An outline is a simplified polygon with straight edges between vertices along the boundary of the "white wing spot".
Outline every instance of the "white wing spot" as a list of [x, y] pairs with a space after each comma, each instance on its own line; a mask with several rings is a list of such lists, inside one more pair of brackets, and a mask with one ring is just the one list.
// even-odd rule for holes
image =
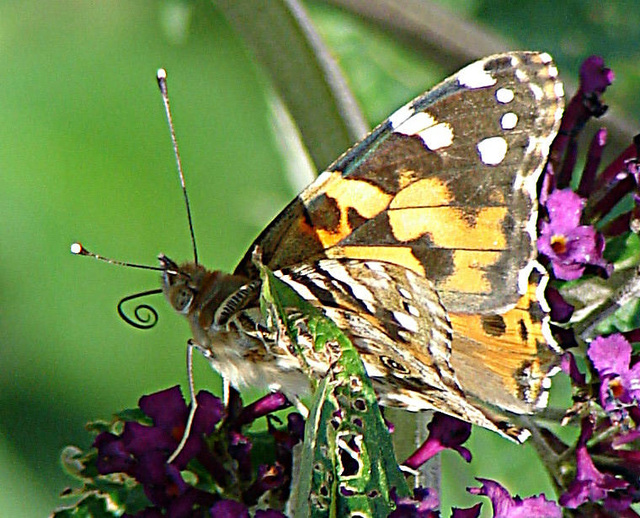
[[558, 99], [559, 98], [563, 98], [564, 96], [564, 90], [563, 83], [560, 82], [556, 82], [554, 86], [554, 92]]
[[408, 312], [412, 315], [416, 317], [420, 317], [420, 313], [418, 309], [415, 307], [409, 304], [406, 304], [406, 308]]
[[558, 72], [557, 68], [553, 65], [550, 65], [548, 68], [548, 73], [549, 77], [553, 78], [557, 77], [558, 73]]
[[502, 137], [490, 137], [481, 141], [476, 145], [482, 162], [487, 165], [499, 165], [505, 157], [508, 147], [506, 140]]
[[393, 315], [396, 321], [403, 327], [407, 330], [413, 332], [417, 332], [419, 328], [417, 321], [413, 317], [408, 314], [397, 311], [393, 311]]
[[506, 130], [514, 129], [516, 127], [518, 120], [518, 115], [512, 112], [509, 112], [504, 114], [501, 118], [500, 123], [502, 128]]
[[[338, 263], [324, 262], [319, 266], [330, 276], [334, 278], [334, 284], [336, 280], [345, 284], [349, 287], [356, 298], [362, 301], [375, 301], [372, 292], [363, 285], [355, 280], [345, 267]], [[336, 287], [340, 288], [339, 283]]]
[[384, 268], [379, 262], [372, 261], [368, 261], [364, 263], [370, 270], [378, 272], [386, 272]]
[[304, 299], [309, 301], [318, 300], [309, 289], [305, 286], [287, 276], [282, 276], [281, 280], [290, 286], [299, 295]]
[[530, 83], [529, 86], [536, 100], [539, 101], [544, 97], [544, 94], [542, 90], [538, 85], [534, 83]]
[[496, 91], [495, 95], [498, 102], [504, 104], [511, 102], [515, 96], [513, 90], [506, 88], [500, 88]]
[[473, 89], [487, 87], [496, 84], [497, 79], [484, 69], [485, 61], [478, 61], [467, 66], [460, 70], [457, 75], [457, 78], [460, 85]]
[[404, 123], [414, 115], [415, 110], [407, 104], [396, 111], [389, 117], [389, 121], [391, 125], [394, 130]]
[[402, 297], [403, 297], [406, 299], [411, 299], [412, 297], [411, 292], [400, 286], [398, 286], [398, 291]]
[[432, 127], [424, 129], [418, 133], [428, 149], [435, 150], [450, 146], [453, 141], [454, 135], [452, 127], [447, 123], [441, 123]]
[[415, 114], [398, 125], [394, 126], [395, 132], [410, 136], [419, 136], [423, 141], [426, 147], [431, 150], [435, 150], [452, 145], [454, 135], [452, 127], [447, 123], [438, 123], [435, 118], [425, 112], [420, 112]]
[[426, 112], [420, 112], [415, 114], [396, 127], [394, 131], [407, 135], [414, 135], [428, 128], [435, 126], [437, 123], [436, 119]]
[[552, 60], [552, 58], [549, 53], [543, 52], [539, 54], [539, 58], [542, 63], [546, 64], [551, 62]]

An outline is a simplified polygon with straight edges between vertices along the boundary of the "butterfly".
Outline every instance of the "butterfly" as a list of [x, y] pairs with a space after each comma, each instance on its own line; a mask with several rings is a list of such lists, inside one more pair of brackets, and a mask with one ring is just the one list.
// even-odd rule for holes
[[523, 431], [508, 420], [509, 414], [529, 414], [545, 406], [549, 384], [560, 357], [550, 329], [544, 292], [548, 276], [536, 259], [537, 184], [563, 112], [563, 88], [550, 55], [537, 52], [513, 52], [491, 56], [471, 64], [401, 108], [339, 158], [287, 206], [256, 239], [233, 273], [208, 270], [196, 261], [179, 264], [162, 255], [163, 290], [172, 307], [189, 320], [195, 345], [230, 384], [282, 390], [292, 401], [309, 391], [309, 380], [302, 368], [303, 360], [318, 379], [328, 373], [329, 359], [314, 347], [303, 315], [294, 315], [301, 345], [293, 352], [260, 312], [261, 279], [251, 256], [259, 248], [264, 264], [301, 297], [313, 304], [345, 331], [358, 351], [382, 405], [413, 410], [437, 410], [516, 439], [523, 439]]

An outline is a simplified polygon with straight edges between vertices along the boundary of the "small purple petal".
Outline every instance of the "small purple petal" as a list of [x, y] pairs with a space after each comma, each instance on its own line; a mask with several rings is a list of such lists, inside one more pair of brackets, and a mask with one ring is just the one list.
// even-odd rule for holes
[[571, 352], [565, 352], [562, 357], [561, 362], [561, 368], [566, 374], [570, 376], [575, 385], [580, 387], [585, 385], [586, 379], [585, 374], [581, 373], [578, 368], [575, 358]]
[[129, 473], [134, 464], [134, 460], [129, 451], [127, 451], [121, 438], [112, 434], [107, 432], [103, 432], [96, 437], [93, 445], [98, 451], [98, 455], [96, 461], [96, 468], [100, 474], [105, 474], [122, 472]]
[[563, 507], [574, 509], [588, 501], [596, 502], [602, 500], [607, 497], [609, 491], [626, 488], [629, 484], [622, 480], [617, 479], [611, 475], [607, 474], [603, 474], [597, 470], [587, 451], [586, 446], [581, 446], [576, 450], [577, 468], [577, 473], [576, 478], [569, 486], [568, 490], [560, 497], [559, 502]]
[[595, 502], [605, 499], [610, 491], [626, 488], [628, 483], [609, 474], [598, 471], [587, 451], [587, 442], [593, 434], [594, 424], [588, 419], [583, 419], [581, 433], [576, 448], [576, 476], [569, 486], [566, 492], [560, 496], [559, 502], [563, 507], [576, 508], [588, 501]]
[[274, 392], [261, 398], [243, 409], [237, 420], [237, 425], [243, 425], [248, 424], [263, 416], [291, 406], [291, 404], [283, 393], [279, 392]]
[[146, 426], [136, 422], [126, 422], [121, 436], [127, 450], [135, 456], [139, 456], [150, 451], [163, 450], [167, 453], [167, 457], [179, 442], [161, 428]]
[[570, 189], [560, 189], [552, 192], [549, 197], [545, 206], [549, 215], [549, 218], [555, 230], [560, 232], [573, 229], [580, 224], [584, 201], [581, 197]]
[[482, 484], [482, 488], [468, 488], [468, 491], [472, 494], [487, 496], [491, 500], [494, 511], [494, 518], [529, 518], [533, 517], [542, 518], [562, 518], [562, 511], [555, 502], [547, 500], [543, 495], [525, 498], [524, 500], [517, 496], [512, 498], [506, 490], [506, 489], [496, 482], [488, 479], [476, 478]]
[[206, 391], [200, 391], [196, 397], [197, 402], [197, 406], [192, 428], [192, 433], [210, 435], [222, 418], [224, 414], [224, 405], [220, 398], [214, 396], [210, 393]]
[[552, 286], [548, 286], [545, 291], [545, 297], [551, 308], [550, 315], [552, 321], [560, 323], [568, 322], [574, 311], [574, 306], [566, 302], [558, 290]]
[[436, 491], [430, 488], [417, 487], [414, 491], [413, 497], [398, 497], [394, 487], [391, 491], [391, 497], [396, 505], [396, 509], [388, 515], [388, 518], [437, 518], [438, 514], [437, 511], [440, 505], [439, 498]]
[[469, 437], [471, 432], [471, 425], [460, 420], [442, 413], [436, 412], [428, 427], [430, 433], [428, 437], [425, 441], [403, 464], [412, 469], [417, 469], [431, 458], [444, 449], [452, 449], [456, 451], [469, 463], [472, 456], [469, 450], [461, 446]]
[[239, 502], [232, 500], [220, 500], [213, 505], [210, 509], [210, 514], [212, 518], [249, 518], [249, 512], [246, 506]]
[[620, 334], [614, 334], [607, 337], [597, 337], [590, 343], [587, 354], [594, 366], [601, 376], [612, 375], [618, 375], [628, 371], [631, 358], [631, 353], [632, 349], [630, 343]]
[[611, 85], [615, 78], [614, 72], [610, 69], [604, 66], [604, 58], [594, 55], [586, 59], [583, 63], [580, 69], [580, 85], [582, 90], [587, 94], [593, 93], [602, 94], [609, 85]]
[[[613, 449], [623, 445], [640, 439], [640, 429], [636, 429], [622, 435], [619, 435], [613, 438], [612, 443]], [[638, 458], [640, 459], [640, 451], [635, 451], [639, 456]]]
[[188, 416], [188, 409], [179, 386], [175, 386], [149, 395], [142, 396], [139, 401], [139, 405], [143, 412], [153, 419], [154, 425], [169, 430], [177, 425], [184, 426]]
[[582, 276], [586, 265], [593, 265], [604, 268], [608, 273], [612, 267], [601, 257], [604, 249], [604, 241], [602, 237], [593, 227], [585, 225], [579, 225], [584, 201], [569, 188], [552, 192], [548, 199], [546, 206], [550, 221], [542, 221], [540, 225], [540, 235], [537, 242], [539, 251], [550, 259], [556, 277], [565, 280], [573, 280]]

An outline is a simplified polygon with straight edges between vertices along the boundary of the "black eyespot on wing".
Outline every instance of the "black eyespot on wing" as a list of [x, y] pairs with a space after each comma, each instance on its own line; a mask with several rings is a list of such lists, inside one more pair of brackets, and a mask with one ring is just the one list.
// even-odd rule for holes
[[411, 371], [407, 367], [401, 364], [395, 360], [387, 356], [382, 355], [384, 356], [380, 356], [380, 361], [389, 369], [403, 374], [407, 374]]
[[529, 333], [526, 324], [523, 319], [520, 319], [518, 323], [519, 323], [519, 333], [521, 338], [523, 342], [527, 342]]

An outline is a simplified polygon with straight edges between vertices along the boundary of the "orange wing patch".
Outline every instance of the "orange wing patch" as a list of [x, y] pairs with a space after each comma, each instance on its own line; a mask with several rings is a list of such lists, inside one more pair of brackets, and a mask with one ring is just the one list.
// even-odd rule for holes
[[486, 277], [485, 272], [488, 267], [494, 265], [501, 259], [501, 252], [474, 250], [455, 250], [452, 255], [454, 268], [453, 273], [441, 282], [435, 282], [439, 291], [444, 291], [464, 293], [481, 294], [490, 293], [492, 289], [491, 283]]
[[313, 214], [320, 214], [322, 221], [312, 221], [312, 226], [324, 248], [328, 248], [337, 244], [353, 232], [353, 225], [349, 218], [371, 219], [386, 209], [393, 196], [386, 193], [371, 183], [355, 179], [343, 178], [340, 172], [335, 171], [328, 174], [327, 180], [324, 182], [321, 197], [309, 199], [317, 204], [312, 208], [317, 209], [318, 199], [324, 200], [327, 205], [326, 209], [333, 212], [332, 219], [324, 220], [328, 213], [314, 209]]
[[502, 225], [508, 211], [507, 207], [488, 207], [478, 210], [469, 218], [463, 209], [455, 207], [425, 207], [423, 208], [404, 208], [389, 211], [389, 219], [394, 237], [401, 241], [410, 241], [427, 234], [435, 247], [450, 249], [501, 250], [505, 249], [506, 242]]
[[[527, 293], [521, 297], [515, 307], [501, 314], [472, 315], [449, 313], [453, 330], [452, 363], [464, 390], [482, 400], [481, 394], [490, 393], [501, 407], [519, 413], [530, 413], [545, 403], [542, 399], [548, 385], [545, 381], [558, 357], [546, 343], [554, 344], [543, 331], [546, 325], [543, 321], [544, 315], [535, 297], [537, 283], [531, 282]], [[478, 377], [480, 365], [483, 375]]]
[[411, 247], [395, 246], [338, 246], [327, 250], [326, 255], [330, 258], [343, 258], [369, 260], [388, 262], [407, 268], [422, 276], [426, 276], [424, 268], [422, 264], [415, 256]]

